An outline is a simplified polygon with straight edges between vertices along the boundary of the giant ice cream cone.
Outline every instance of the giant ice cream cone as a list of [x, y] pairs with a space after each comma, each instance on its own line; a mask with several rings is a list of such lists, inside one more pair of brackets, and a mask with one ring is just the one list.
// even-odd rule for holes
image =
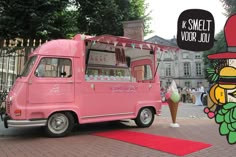
[[165, 96], [167, 100], [168, 105], [171, 113], [172, 123], [170, 126], [173, 127], [179, 127], [179, 124], [176, 123], [176, 119], [178, 106], [180, 99], [180, 93], [179, 95], [178, 91], [175, 81], [173, 80], [170, 86], [169, 85], [168, 91]]
[[176, 103], [171, 100], [172, 99], [167, 99], [167, 102], [170, 110], [172, 121], [171, 127], [179, 127], [179, 124], [176, 123], [176, 121], [178, 106], [179, 102]]

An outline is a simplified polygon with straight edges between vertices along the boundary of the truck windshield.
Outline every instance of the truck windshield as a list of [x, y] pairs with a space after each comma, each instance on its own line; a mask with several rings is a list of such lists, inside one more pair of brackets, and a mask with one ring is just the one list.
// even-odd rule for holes
[[32, 68], [36, 60], [37, 56], [32, 56], [32, 58], [31, 56], [25, 65], [23, 70], [21, 74], [21, 76], [25, 77], [28, 76], [28, 75]]

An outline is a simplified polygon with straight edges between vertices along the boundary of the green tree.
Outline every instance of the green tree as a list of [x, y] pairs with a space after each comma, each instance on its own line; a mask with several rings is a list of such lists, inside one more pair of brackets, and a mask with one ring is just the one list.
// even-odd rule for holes
[[1, 16], [0, 21], [0, 33], [2, 38], [15, 38], [13, 37], [32, 38], [30, 39], [39, 38], [49, 39], [58, 38], [62, 38], [66, 37], [69, 32], [77, 30], [76, 25], [76, 19], [74, 23], [69, 19], [73, 19], [73, 16], [78, 14], [74, 11], [70, 11], [65, 8], [71, 3], [67, 0], [23, 0], [25, 1], [19, 0], [1, 0], [0, 5], [0, 12]]
[[122, 23], [123, 21], [144, 19], [145, 23], [145, 33], [150, 32], [149, 27], [149, 23], [150, 19], [149, 15], [145, 15], [145, 11], [147, 7], [144, 0], [23, 0], [0, 0], [0, 38], [14, 38], [16, 37], [36, 39], [38, 38], [45, 39], [68, 38], [72, 37], [77, 33], [95, 34], [97, 35], [104, 34], [123, 35]]
[[231, 15], [236, 13], [236, 0], [220, 0], [222, 3], [226, 11], [226, 13], [227, 17], [231, 16]]
[[144, 19], [146, 26], [147, 24], [145, 31], [146, 33], [150, 32], [149, 27], [149, 23], [147, 22], [151, 19], [150, 18], [147, 14], [145, 17], [145, 10], [147, 9], [147, 5], [145, 4], [145, 0], [91, 0], [76, 0], [78, 3], [78, 7], [79, 15], [78, 19], [79, 23], [79, 27], [80, 31], [85, 33], [88, 34], [94, 34], [98, 35], [105, 34], [119, 35], [123, 35], [122, 22], [124, 21], [133, 20]]

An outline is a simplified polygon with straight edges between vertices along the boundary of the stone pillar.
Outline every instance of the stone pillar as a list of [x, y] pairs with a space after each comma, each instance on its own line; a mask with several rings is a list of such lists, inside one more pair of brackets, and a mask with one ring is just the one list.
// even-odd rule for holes
[[144, 21], [142, 20], [136, 20], [132, 21], [127, 21], [123, 22], [123, 24], [124, 36], [132, 39], [143, 41], [144, 39]]

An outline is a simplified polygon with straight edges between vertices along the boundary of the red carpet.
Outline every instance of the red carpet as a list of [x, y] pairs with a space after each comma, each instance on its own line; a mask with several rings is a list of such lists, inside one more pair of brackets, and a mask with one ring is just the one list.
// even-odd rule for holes
[[176, 155], [181, 156], [183, 156], [200, 150], [211, 146], [211, 144], [207, 144], [205, 143], [192, 141], [174, 138], [167, 137], [149, 134], [141, 133], [140, 132], [126, 131], [116, 130], [118, 131], [110, 131], [106, 132], [96, 133], [93, 135], [109, 138], [126, 142], [146, 147], [157, 150]]

